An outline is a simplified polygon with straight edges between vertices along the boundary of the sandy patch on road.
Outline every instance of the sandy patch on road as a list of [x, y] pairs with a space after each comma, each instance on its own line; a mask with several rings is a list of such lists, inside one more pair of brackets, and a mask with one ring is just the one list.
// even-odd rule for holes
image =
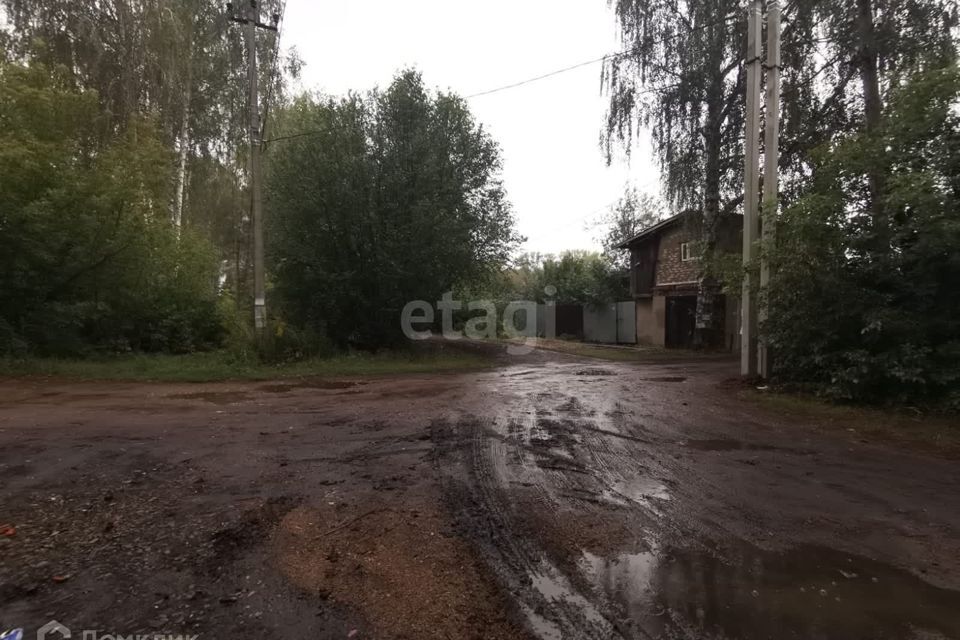
[[370, 507], [370, 502], [363, 501], [368, 508], [360, 510], [326, 506], [322, 509], [296, 508], [282, 519], [275, 537], [276, 550], [283, 573], [302, 589], [363, 613], [373, 627], [390, 637], [436, 640], [476, 638], [512, 640], [530, 637], [511, 620], [509, 603], [497, 590], [487, 572], [475, 559], [466, 543], [454, 536], [448, 522], [427, 504], [414, 509], [408, 503], [400, 507]]

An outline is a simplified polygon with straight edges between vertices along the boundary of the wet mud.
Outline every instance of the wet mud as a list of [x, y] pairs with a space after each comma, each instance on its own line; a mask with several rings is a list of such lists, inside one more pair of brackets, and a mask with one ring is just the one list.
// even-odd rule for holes
[[259, 638], [543, 638], [771, 638], [775, 639], [960, 638], [960, 479], [955, 460], [864, 441], [854, 423], [827, 433], [801, 418], [779, 415], [739, 399], [725, 382], [735, 375], [736, 362], [704, 361], [625, 364], [537, 352], [481, 372], [354, 379], [170, 385], [0, 381], [0, 524], [14, 526], [16, 534], [0, 537], [0, 625], [36, 626], [54, 617], [77, 628], [193, 633], [212, 639], [254, 634]]
[[[960, 485], [949, 460], [934, 460], [910, 483], [897, 482], [898, 474], [923, 467], [925, 461], [893, 451], [857, 450], [837, 440], [807, 438], [802, 425], [778, 424], [775, 418], [746, 410], [717, 389], [720, 378], [708, 368], [658, 375], [628, 367], [604, 368], [604, 385], [585, 385], [583, 368], [555, 364], [511, 379], [509, 395], [498, 380], [479, 392], [502, 398], [480, 414], [462, 411], [432, 428], [449, 508], [455, 513], [461, 535], [473, 539], [539, 638], [960, 638], [960, 578], [957, 561]], [[684, 393], [669, 392], [651, 382], [689, 387]]]

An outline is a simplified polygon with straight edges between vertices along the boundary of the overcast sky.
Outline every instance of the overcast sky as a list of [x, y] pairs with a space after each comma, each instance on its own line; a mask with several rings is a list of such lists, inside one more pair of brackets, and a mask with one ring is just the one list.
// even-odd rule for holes
[[[605, 0], [487, 0], [481, 3], [456, 0], [324, 0], [288, 0], [283, 30], [283, 47], [295, 46], [305, 63], [302, 87], [337, 94], [386, 85], [397, 70], [410, 65], [420, 69], [427, 85], [470, 95], [599, 57], [618, 48], [614, 18]], [[599, 143], [606, 103], [600, 91], [601, 65], [597, 63], [514, 89], [469, 99], [472, 111], [501, 145], [504, 162], [504, 179], [521, 234], [529, 238], [522, 250], [556, 253], [566, 249], [597, 249], [598, 230], [585, 227], [618, 199], [627, 184], [658, 194], [658, 175], [646, 141], [639, 145], [629, 166], [622, 159], [607, 167]]]

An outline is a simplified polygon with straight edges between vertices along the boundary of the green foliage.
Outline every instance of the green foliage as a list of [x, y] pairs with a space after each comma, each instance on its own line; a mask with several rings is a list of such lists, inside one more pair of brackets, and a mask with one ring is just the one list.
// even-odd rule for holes
[[74, 89], [66, 70], [39, 65], [4, 64], [0, 66], [0, 125], [8, 132], [0, 141], [0, 239], [5, 248], [0, 257], [0, 351], [75, 354], [91, 348], [183, 351], [216, 343], [220, 330], [215, 308], [217, 263], [208, 244], [187, 231], [179, 240], [167, 217], [167, 188], [172, 164], [170, 152], [158, 139], [153, 122], [133, 120], [122, 134], [105, 143], [92, 134], [100, 117], [96, 94]]
[[646, 193], [640, 193], [634, 188], [630, 188], [611, 209], [607, 216], [600, 221], [605, 228], [605, 234], [601, 241], [604, 250], [604, 254], [613, 265], [625, 272], [630, 268], [629, 253], [618, 247], [645, 229], [651, 227], [664, 218], [668, 208], [656, 198]]
[[461, 97], [426, 90], [418, 73], [408, 71], [398, 75], [386, 90], [338, 100], [301, 96], [281, 114], [279, 135], [311, 131], [315, 134], [288, 139], [271, 149], [267, 185], [267, 206], [276, 290], [290, 322], [328, 336], [336, 343], [377, 347], [400, 338], [400, 312], [411, 299], [438, 300], [443, 292], [482, 279], [504, 263], [518, 239], [513, 230], [512, 215], [499, 179], [500, 161], [497, 144], [477, 125]]
[[742, 62], [745, 33], [745, 21], [724, 19], [742, 11], [741, 0], [691, 0], [681, 3], [658, 0], [608, 0], [613, 8], [623, 48], [632, 54], [607, 58], [602, 79], [610, 98], [603, 139], [609, 159], [616, 144], [629, 154], [639, 129], [649, 128], [653, 150], [662, 170], [664, 195], [677, 210], [703, 207], [708, 218], [718, 213], [721, 202], [729, 203], [741, 192], [744, 70]]
[[[628, 276], [603, 254], [586, 251], [567, 251], [558, 256], [533, 254], [525, 254], [515, 261], [513, 268], [505, 273], [500, 295], [501, 299], [519, 299], [543, 302], [550, 297], [561, 304], [581, 304], [598, 306], [629, 297]], [[546, 295], [547, 287], [553, 287], [554, 295]]]
[[[775, 353], [777, 375], [783, 380], [805, 384], [833, 397], [870, 401], [952, 402], [960, 407], [960, 289], [960, 216], [960, 120], [956, 107], [960, 98], [960, 73], [955, 65], [917, 75], [893, 96], [878, 132], [853, 136], [819, 151], [813, 186], [809, 193], [786, 211], [779, 226], [776, 246], [766, 247], [775, 271], [768, 292], [770, 318], [763, 328]], [[870, 205], [868, 177], [879, 168], [886, 172], [879, 216]]]
[[[160, 2], [113, 0], [106, 2], [65, 2], [61, 0], [0, 0], [0, 11], [6, 19], [0, 30], [0, 55], [11, 61], [64, 68], [69, 86], [80, 90], [98, 109], [85, 120], [87, 137], [106, 145], [147, 114], [155, 126], [154, 138], [174, 154], [162, 174], [165, 184], [164, 199], [157, 202], [157, 214], [165, 207], [173, 221], [178, 219], [211, 242], [224, 269], [222, 288], [232, 290], [238, 298], [250, 295], [251, 225], [240, 214], [249, 204], [246, 175], [249, 133], [247, 59], [242, 28], [228, 19], [222, 0], [164, 0]], [[286, 79], [297, 75], [300, 64], [295, 54], [277, 47], [279, 34], [260, 30], [256, 42], [266, 127], [272, 127], [272, 106], [283, 99]], [[284, 6], [283, 0], [262, 0], [257, 3], [263, 19]], [[249, 6], [245, 3], [234, 3], [236, 10]]]

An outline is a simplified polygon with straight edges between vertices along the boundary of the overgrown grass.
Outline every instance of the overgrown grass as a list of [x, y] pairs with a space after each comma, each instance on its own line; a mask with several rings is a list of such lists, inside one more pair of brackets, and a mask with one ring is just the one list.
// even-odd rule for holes
[[269, 364], [241, 358], [224, 351], [186, 354], [182, 355], [140, 354], [94, 359], [29, 358], [21, 359], [0, 359], [0, 377], [44, 376], [83, 380], [119, 380], [181, 382], [203, 382], [227, 380], [258, 380], [318, 376], [356, 376], [472, 370], [489, 366], [491, 361], [483, 355], [450, 350], [438, 350], [425, 352], [410, 352], [352, 353], [278, 364]]

